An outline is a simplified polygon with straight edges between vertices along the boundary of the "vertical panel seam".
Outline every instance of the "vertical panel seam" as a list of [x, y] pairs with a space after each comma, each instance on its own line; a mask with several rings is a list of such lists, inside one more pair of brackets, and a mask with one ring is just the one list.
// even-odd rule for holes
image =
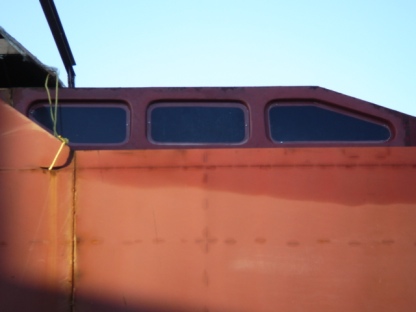
[[71, 282], [70, 307], [70, 311], [75, 312], [75, 274], [76, 252], [76, 182], [77, 172], [76, 153], [74, 153], [74, 157], [73, 162], [74, 166], [73, 173], [72, 196], [72, 229], [71, 252]]

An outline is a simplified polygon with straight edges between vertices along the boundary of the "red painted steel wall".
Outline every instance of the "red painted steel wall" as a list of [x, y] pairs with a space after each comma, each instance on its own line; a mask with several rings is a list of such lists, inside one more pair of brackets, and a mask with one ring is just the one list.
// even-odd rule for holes
[[[73, 195], [74, 171], [72, 165], [60, 171], [49, 171], [44, 168], [50, 165], [60, 146], [60, 142], [5, 103], [0, 101], [0, 311], [70, 311], [73, 288], [72, 278], [73, 272]], [[69, 155], [69, 148], [65, 147], [58, 158], [56, 165], [61, 166], [65, 163]]]
[[300, 149], [225, 149], [219, 150], [103, 151], [76, 152], [76, 211], [77, 259], [75, 284], [77, 311], [94, 311], [95, 305], [88, 300], [93, 297], [95, 302], [106, 302], [113, 309], [139, 311], [144, 308], [161, 311], [410, 311], [416, 308], [416, 301], [413, 291], [416, 286], [416, 229], [416, 194], [413, 186], [416, 175], [416, 148], [332, 148]]
[[[243, 148], [108, 150], [76, 151], [73, 156], [66, 146], [57, 161], [58, 170], [47, 170], [61, 143], [5, 103], [0, 103], [0, 311], [334, 311], [414, 311], [416, 302], [413, 292], [416, 286], [416, 195], [414, 184], [416, 173], [416, 147], [386, 146], [382, 147], [268, 148], [260, 144], [261, 148]], [[23, 107], [42, 97], [39, 90], [20, 90], [14, 100], [20, 99]], [[102, 96], [119, 93], [123, 97], [123, 90], [103, 90]], [[149, 91], [146, 96], [153, 99], [164, 90]], [[74, 90], [81, 99], [88, 91]], [[67, 89], [62, 97], [74, 97]], [[402, 118], [393, 114], [394, 123]], [[348, 98], [331, 95], [344, 101]], [[136, 89], [130, 96], [140, 93]]]

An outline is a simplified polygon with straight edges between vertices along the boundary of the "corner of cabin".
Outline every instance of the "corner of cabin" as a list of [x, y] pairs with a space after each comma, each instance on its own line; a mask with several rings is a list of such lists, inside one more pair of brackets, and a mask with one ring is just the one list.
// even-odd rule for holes
[[[50, 167], [62, 144], [59, 140], [37, 125], [13, 108], [12, 88], [41, 87], [45, 85], [46, 77], [50, 76], [49, 85], [55, 85], [57, 77], [54, 69], [43, 64], [0, 26], [0, 64], [2, 69], [0, 76], [0, 169], [32, 169], [42, 167]], [[64, 146], [58, 156], [54, 167], [64, 166], [70, 154], [70, 150], [68, 146]], [[60, 87], [63, 83], [58, 81]]]
[[[53, 160], [61, 146], [61, 141], [37, 125], [5, 102], [0, 99], [0, 169], [35, 169], [41, 167], [47, 168], [51, 165]], [[69, 157], [70, 153], [69, 147], [65, 145], [59, 154], [54, 167], [59, 167], [65, 165]]]

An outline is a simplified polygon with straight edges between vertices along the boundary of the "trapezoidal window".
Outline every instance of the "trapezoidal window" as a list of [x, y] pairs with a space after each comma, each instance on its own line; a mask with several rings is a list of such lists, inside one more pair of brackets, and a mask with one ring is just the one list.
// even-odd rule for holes
[[244, 105], [236, 102], [186, 102], [182, 103], [174, 102], [159, 102], [151, 105], [148, 111], [148, 134], [150, 141], [159, 144], [240, 144], [247, 140], [248, 134], [248, 110]]
[[[69, 144], [81, 145], [90, 144], [120, 144], [128, 140], [129, 126], [129, 111], [127, 107], [121, 103], [98, 104], [89, 102], [87, 103], [77, 103], [75, 104], [64, 103], [58, 105], [56, 129], [58, 134], [69, 140]], [[49, 104], [35, 104], [29, 111], [29, 117], [53, 133], [53, 124], [51, 116], [51, 109]]]
[[272, 104], [269, 108], [268, 112], [270, 135], [273, 141], [278, 143], [293, 142], [374, 142], [387, 141], [391, 135], [389, 128], [380, 122], [361, 116], [324, 107], [318, 104], [302, 104]]

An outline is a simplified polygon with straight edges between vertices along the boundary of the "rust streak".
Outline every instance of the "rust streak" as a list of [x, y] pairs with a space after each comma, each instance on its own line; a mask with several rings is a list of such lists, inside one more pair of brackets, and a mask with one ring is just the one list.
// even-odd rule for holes
[[319, 244], [327, 244], [331, 243], [331, 240], [329, 239], [318, 239], [317, 242]]
[[297, 247], [301, 244], [297, 241], [288, 241], [287, 244], [288, 246], [293, 247]]
[[52, 286], [54, 286], [56, 280], [57, 272], [57, 243], [58, 223], [57, 225], [58, 203], [59, 200], [58, 195], [58, 173], [55, 171], [50, 171], [50, 181], [49, 179], [50, 190], [48, 207], [49, 221], [48, 219], [49, 232], [49, 236], [50, 242], [48, 255], [47, 259], [48, 263], [48, 282]]
[[224, 243], [228, 245], [233, 245], [237, 243], [238, 242], [234, 239], [232, 238], [228, 238], [224, 240]]
[[209, 282], [210, 284], [208, 273], [206, 269], [205, 269], [203, 273], [203, 284], [207, 287], [209, 287]]
[[153, 215], [154, 226], [155, 234], [155, 241], [159, 239], [158, 234], [157, 225], [155, 211], [153, 207], [152, 211]]
[[396, 242], [394, 240], [390, 239], [385, 239], [380, 242], [384, 245], [392, 245]]
[[76, 258], [77, 242], [79, 241], [76, 236], [76, 199], [77, 201], [76, 194], [76, 178], [77, 176], [76, 155], [74, 155], [73, 162], [74, 162], [72, 190], [72, 239], [71, 262], [71, 279], [72, 285], [70, 295], [70, 302], [71, 312], [75, 312], [75, 295], [76, 279], [75, 281], [76, 275]]
[[267, 242], [267, 239], [262, 237], [259, 237], [255, 239], [255, 242], [259, 244], [263, 244]]

